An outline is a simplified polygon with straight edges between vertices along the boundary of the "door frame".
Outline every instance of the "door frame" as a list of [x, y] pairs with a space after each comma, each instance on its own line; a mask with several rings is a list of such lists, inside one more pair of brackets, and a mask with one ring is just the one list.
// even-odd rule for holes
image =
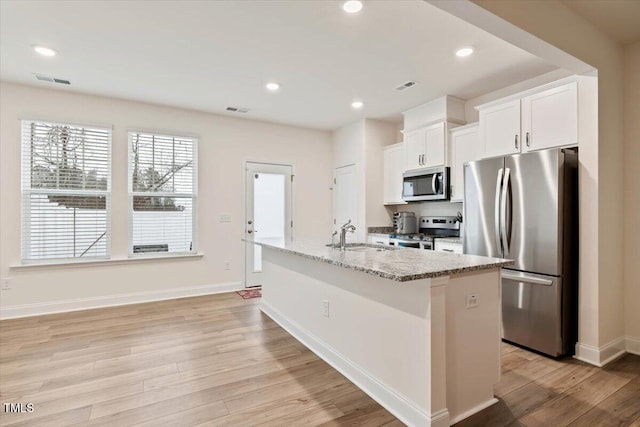
[[[294, 236], [296, 222], [295, 201], [295, 179], [292, 178], [295, 176], [295, 164], [292, 162], [272, 161], [261, 159], [244, 159], [242, 162], [242, 195], [241, 200], [242, 222], [240, 228], [242, 239], [246, 238], [247, 212], [247, 194], [248, 190], [247, 175], [248, 168], [250, 164], [274, 166], [283, 166], [291, 168], [291, 172], [292, 180], [290, 184], [290, 217], [292, 224], [290, 230], [290, 239], [293, 240]], [[247, 286], [247, 267], [248, 245], [243, 239], [242, 252], [242, 277], [241, 282], [244, 288], [252, 288]]]

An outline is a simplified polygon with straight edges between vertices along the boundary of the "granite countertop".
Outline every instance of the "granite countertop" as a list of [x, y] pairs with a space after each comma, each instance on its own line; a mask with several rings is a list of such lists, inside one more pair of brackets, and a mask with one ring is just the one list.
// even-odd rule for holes
[[297, 240], [293, 242], [268, 243], [242, 239], [247, 242], [257, 244], [283, 252], [288, 253], [381, 277], [400, 282], [439, 277], [467, 272], [498, 268], [513, 264], [513, 260], [422, 250], [418, 250], [407, 248], [392, 248], [388, 246], [365, 244], [357, 244], [357, 246], [368, 246], [362, 251], [341, 251], [335, 248], [328, 247], [326, 242], [315, 240]]

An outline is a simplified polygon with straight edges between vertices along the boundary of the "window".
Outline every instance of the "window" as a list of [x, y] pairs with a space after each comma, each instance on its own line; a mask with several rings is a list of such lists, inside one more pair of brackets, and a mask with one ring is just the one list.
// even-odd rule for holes
[[164, 253], [196, 253], [195, 231], [196, 223], [195, 219], [197, 188], [197, 140], [193, 138], [162, 135], [138, 132], [129, 132], [129, 210], [130, 214], [129, 253], [133, 255], [153, 253], [160, 256]]
[[24, 262], [33, 261], [90, 258], [108, 258], [110, 250], [110, 165], [111, 129], [40, 121], [22, 120], [22, 127], [22, 258]]

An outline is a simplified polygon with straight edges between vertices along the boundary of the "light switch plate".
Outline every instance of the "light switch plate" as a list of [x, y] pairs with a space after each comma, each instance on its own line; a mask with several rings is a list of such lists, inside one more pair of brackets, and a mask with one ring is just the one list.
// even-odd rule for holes
[[222, 223], [228, 223], [232, 222], [232, 217], [230, 213], [220, 213], [219, 218], [219, 222]]

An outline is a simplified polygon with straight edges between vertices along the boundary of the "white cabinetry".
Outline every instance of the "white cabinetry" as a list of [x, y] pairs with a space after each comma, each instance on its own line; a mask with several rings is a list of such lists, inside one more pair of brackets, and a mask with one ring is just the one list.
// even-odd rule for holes
[[435, 239], [435, 245], [434, 247], [435, 251], [448, 252], [462, 254], [463, 252], [463, 243], [443, 242], [439, 239]]
[[451, 194], [450, 198], [452, 202], [461, 202], [464, 198], [464, 164], [470, 161], [479, 160], [482, 156], [482, 148], [479, 142], [478, 127], [478, 122], [451, 130], [450, 134], [451, 164], [450, 176]]
[[494, 157], [550, 148], [574, 145], [578, 145], [578, 101], [577, 97], [578, 83], [574, 81], [563, 85], [536, 92], [503, 102], [497, 101], [478, 107], [480, 128], [480, 142], [484, 149], [483, 157]]
[[383, 202], [385, 205], [400, 204], [406, 204], [402, 199], [403, 174], [405, 166], [405, 145], [402, 143], [392, 145], [388, 146], [383, 149], [384, 165], [383, 175], [384, 175], [384, 190]]
[[404, 169], [409, 170], [423, 167], [422, 162], [422, 157], [424, 154], [424, 133], [423, 129], [418, 129], [404, 134], [405, 154], [405, 165]]
[[446, 126], [445, 122], [440, 122], [410, 131], [404, 133], [405, 145], [405, 169], [408, 170], [436, 166], [441, 166], [445, 164], [446, 140]]
[[481, 142], [484, 146], [484, 157], [494, 157], [518, 153], [520, 152], [520, 129], [521, 125], [520, 120], [520, 99], [493, 106], [480, 110], [479, 115]]
[[524, 143], [523, 151], [539, 150], [554, 147], [578, 144], [578, 127], [577, 82], [568, 84], [522, 98], [522, 128]]
[[390, 240], [388, 235], [384, 234], [369, 234], [368, 237], [368, 243], [373, 244], [386, 245], [390, 245]]

